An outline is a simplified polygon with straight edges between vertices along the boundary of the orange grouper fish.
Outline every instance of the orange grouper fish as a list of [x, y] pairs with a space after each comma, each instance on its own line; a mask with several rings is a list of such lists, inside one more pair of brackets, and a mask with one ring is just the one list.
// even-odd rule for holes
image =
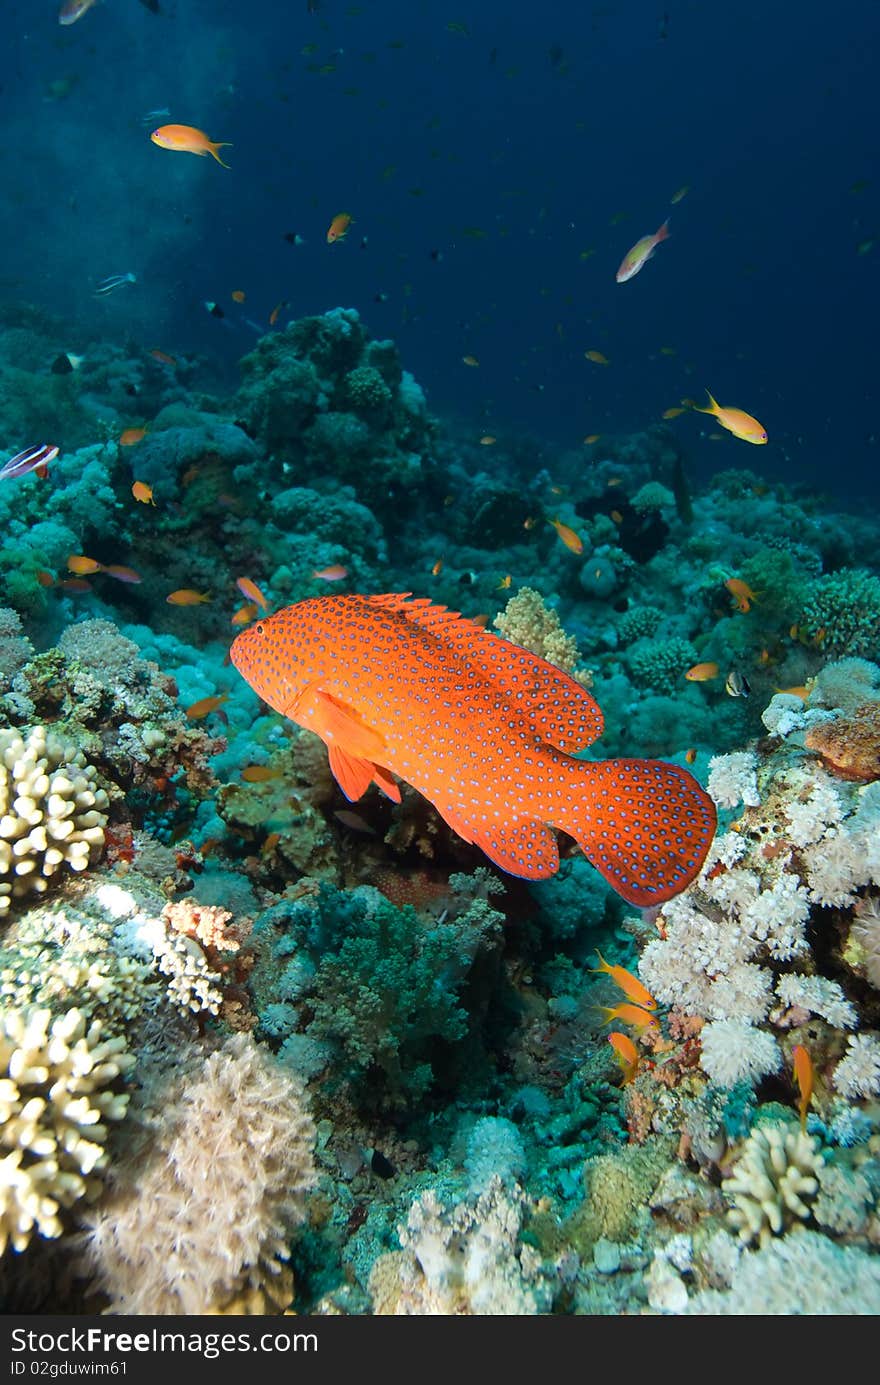
[[552, 665], [429, 600], [403, 594], [331, 595], [305, 600], [262, 619], [235, 637], [230, 659], [258, 695], [273, 708], [319, 736], [328, 747], [331, 771], [348, 799], [356, 802], [373, 782], [393, 801], [401, 800], [395, 774], [425, 795], [452, 829], [510, 874], [533, 879], [550, 878], [560, 865], [554, 827], [567, 831], [617, 892], [630, 902], [644, 907], [665, 901], [685, 888], [699, 870], [714, 834], [716, 815], [712, 801], [686, 769], [651, 759], [576, 760], [573, 755], [601, 735], [604, 721], [598, 705], [578, 683]]

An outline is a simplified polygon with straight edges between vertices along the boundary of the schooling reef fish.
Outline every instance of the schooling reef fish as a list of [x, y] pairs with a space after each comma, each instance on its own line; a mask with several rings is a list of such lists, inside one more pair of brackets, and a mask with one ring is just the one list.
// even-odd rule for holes
[[213, 142], [203, 131], [191, 126], [179, 124], [167, 124], [154, 130], [150, 136], [151, 141], [160, 147], [179, 152], [188, 152], [201, 156], [209, 154], [225, 168], [231, 167], [224, 162], [217, 151], [224, 147], [231, 147], [230, 142]]
[[655, 234], [642, 237], [626, 254], [618, 269], [615, 280], [619, 283], [626, 282], [636, 276], [653, 255], [657, 245], [669, 237], [668, 221], [665, 221]]
[[373, 782], [393, 801], [401, 800], [395, 774], [423, 793], [453, 830], [509, 873], [532, 879], [550, 878], [560, 865], [554, 827], [568, 832], [614, 888], [628, 901], [645, 907], [664, 901], [683, 890], [699, 871], [714, 833], [716, 816], [711, 800], [686, 770], [654, 759], [619, 759], [588, 763], [572, 757], [602, 733], [603, 719], [599, 707], [577, 682], [550, 664], [425, 598], [411, 600], [406, 594], [336, 595], [307, 599], [265, 618], [237, 636], [230, 650], [231, 662], [268, 705], [319, 735], [328, 747], [331, 770], [349, 801], [357, 801]]

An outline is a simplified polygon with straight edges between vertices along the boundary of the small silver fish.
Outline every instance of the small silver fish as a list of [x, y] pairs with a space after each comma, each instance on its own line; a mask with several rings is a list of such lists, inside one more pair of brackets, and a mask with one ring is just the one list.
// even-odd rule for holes
[[126, 284], [137, 282], [137, 275], [131, 271], [124, 274], [111, 275], [100, 282], [95, 289], [95, 296], [104, 296], [112, 292], [116, 289]]
[[745, 697], [749, 696], [751, 689], [747, 679], [737, 669], [731, 669], [727, 676], [725, 683], [725, 691], [732, 697]]

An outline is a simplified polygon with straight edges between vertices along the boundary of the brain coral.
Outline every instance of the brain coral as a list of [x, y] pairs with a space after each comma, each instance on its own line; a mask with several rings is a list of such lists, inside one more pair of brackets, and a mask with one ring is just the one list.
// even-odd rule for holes
[[9, 910], [11, 898], [46, 890], [50, 879], [65, 862], [74, 871], [83, 871], [103, 844], [108, 800], [105, 791], [96, 786], [96, 773], [79, 751], [38, 726], [24, 734], [16, 730], [0, 730], [0, 916]]

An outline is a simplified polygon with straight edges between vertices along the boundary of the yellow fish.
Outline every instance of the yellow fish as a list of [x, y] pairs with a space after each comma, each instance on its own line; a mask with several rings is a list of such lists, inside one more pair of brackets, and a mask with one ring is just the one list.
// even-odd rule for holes
[[696, 411], [714, 416], [722, 427], [739, 439], [755, 445], [767, 444], [768, 434], [758, 420], [740, 409], [728, 406], [720, 406], [707, 389], [709, 403], [707, 407], [702, 407], [689, 400], [690, 406]]

